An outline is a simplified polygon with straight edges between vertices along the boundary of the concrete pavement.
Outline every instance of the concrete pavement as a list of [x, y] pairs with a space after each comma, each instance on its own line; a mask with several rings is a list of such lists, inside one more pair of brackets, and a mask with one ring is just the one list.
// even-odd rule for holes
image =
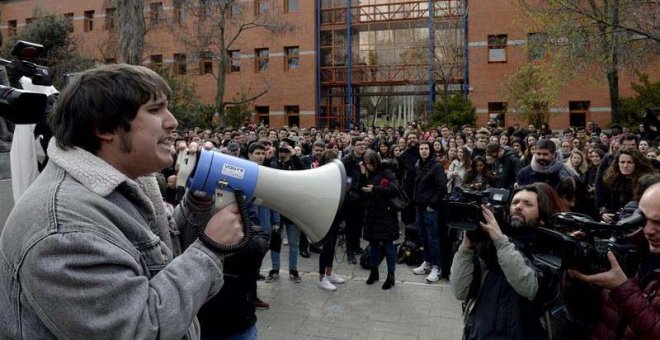
[[[380, 281], [370, 286], [364, 284], [369, 273], [357, 264], [352, 265], [345, 261], [335, 264], [335, 272], [345, 278], [347, 282], [338, 286], [337, 290], [333, 292], [318, 288], [318, 254], [312, 253], [309, 259], [299, 257], [298, 268], [303, 282], [293, 284], [288, 275], [288, 246], [283, 246], [281, 256], [282, 269], [280, 273], [280, 279], [272, 283], [258, 282], [258, 294], [261, 299], [271, 304], [271, 309], [257, 311], [259, 339], [397, 339], [462, 339], [461, 303], [452, 296], [448, 281], [442, 280], [433, 284], [426, 284], [423, 276], [413, 275], [411, 267], [404, 264], [397, 265], [396, 285], [389, 290], [382, 290], [381, 286], [387, 271], [385, 261], [380, 266]], [[271, 267], [270, 252], [264, 260], [261, 273], [266, 276]]]

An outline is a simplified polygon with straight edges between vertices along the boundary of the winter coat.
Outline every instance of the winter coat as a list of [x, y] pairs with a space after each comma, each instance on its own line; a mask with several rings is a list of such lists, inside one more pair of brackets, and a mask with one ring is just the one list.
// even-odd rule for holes
[[513, 150], [509, 147], [504, 147], [504, 152], [501, 158], [496, 161], [492, 168], [497, 174], [493, 187], [500, 188], [506, 188], [504, 189], [512, 188], [516, 180], [516, 174], [520, 168], [521, 164], [520, 160], [515, 156]]
[[362, 158], [357, 156], [352, 152], [340, 159], [345, 169], [347, 178], [350, 178], [350, 185], [344, 203], [345, 205], [358, 206], [362, 206], [363, 202], [363, 194], [360, 188], [364, 186], [362, 180], [360, 166], [360, 162], [362, 162]]
[[375, 172], [365, 179], [365, 183], [373, 185], [373, 190], [369, 193], [365, 193], [365, 213], [363, 229], [363, 238], [368, 241], [395, 241], [399, 236], [399, 230], [396, 210], [389, 205], [389, 198], [396, 196], [396, 191], [391, 184], [398, 184], [394, 173], [381, 165]]
[[412, 196], [414, 190], [415, 182], [415, 168], [416, 164], [419, 159], [419, 151], [417, 147], [413, 148], [409, 148], [402, 152], [399, 158], [399, 164], [400, 172], [402, 175], [402, 184], [408, 195]]
[[430, 207], [436, 210], [440, 210], [444, 207], [443, 200], [447, 192], [447, 181], [445, 172], [442, 166], [432, 156], [424, 160], [420, 159], [415, 166], [415, 180], [414, 191], [412, 199], [416, 206], [420, 208]]

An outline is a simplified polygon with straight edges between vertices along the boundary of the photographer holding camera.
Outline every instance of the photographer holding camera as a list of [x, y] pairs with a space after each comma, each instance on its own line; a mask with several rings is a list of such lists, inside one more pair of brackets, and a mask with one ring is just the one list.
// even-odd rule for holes
[[599, 310], [597, 315], [592, 314], [586, 316], [596, 319], [591, 335], [592, 339], [660, 339], [660, 296], [658, 292], [660, 288], [660, 207], [658, 203], [660, 199], [660, 184], [654, 184], [645, 191], [639, 202], [639, 208], [646, 220], [642, 230], [645, 240], [644, 254], [637, 273], [634, 278], [629, 279], [624, 272], [612, 252], [608, 252], [607, 256], [612, 268], [608, 271], [591, 275], [586, 275], [575, 270], [568, 270], [569, 276], [595, 286], [599, 295], [595, 301], [590, 303], [589, 291], [578, 291], [575, 282], [567, 278], [567, 299], [577, 304], [589, 313], [593, 313], [594, 309]]
[[519, 187], [515, 192], [509, 208], [508, 226], [504, 229], [509, 235], [504, 234], [492, 212], [482, 205], [483, 218], [480, 232], [485, 232], [490, 240], [478, 243], [465, 233], [463, 241], [454, 257], [450, 281], [453, 292], [457, 299], [465, 301], [464, 322], [464, 339], [504, 338], [509, 339], [542, 339], [548, 336], [539, 319], [545, 311], [543, 307], [547, 289], [540, 270], [532, 264], [531, 255], [536, 227], [545, 225], [552, 213], [552, 203], [544, 191], [533, 185]]

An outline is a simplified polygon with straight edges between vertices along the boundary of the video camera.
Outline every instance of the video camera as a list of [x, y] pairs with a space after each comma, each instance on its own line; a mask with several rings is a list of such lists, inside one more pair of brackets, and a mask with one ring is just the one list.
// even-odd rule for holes
[[11, 54], [16, 57], [11, 60], [0, 58], [0, 65], [11, 72], [11, 76], [12, 82], [6, 77], [6, 73], [0, 71], [0, 107], [0, 116], [15, 124], [32, 124], [37, 123], [45, 119], [49, 106], [48, 95], [41, 93], [22, 90], [11, 86], [12, 83], [17, 84], [19, 79], [24, 76], [31, 79], [33, 85], [46, 86], [52, 86], [52, 80], [49, 68], [26, 60], [35, 58], [42, 54], [44, 49], [42, 45], [19, 40], [11, 50]]
[[[611, 266], [607, 257], [607, 252], [612, 251], [626, 275], [632, 276], [637, 271], [640, 258], [640, 250], [639, 246], [630, 242], [628, 235], [643, 225], [645, 218], [641, 211], [637, 211], [613, 224], [608, 224], [595, 221], [589, 216], [577, 213], [564, 213], [556, 214], [551, 217], [551, 224], [555, 229], [539, 227], [533, 257], [536, 261], [555, 271], [561, 271], [572, 268], [587, 274], [592, 274], [610, 270]], [[577, 236], [574, 232], [580, 230], [585, 236]]]
[[467, 235], [471, 240], [476, 242], [485, 241], [489, 239], [488, 235], [481, 229], [480, 222], [484, 222], [481, 207], [482, 204], [492, 211], [500, 226], [506, 219], [507, 209], [511, 194], [510, 190], [495, 188], [490, 188], [480, 191], [458, 188], [452, 192], [448, 206], [449, 215], [448, 213], [446, 219], [447, 227], [467, 231]]

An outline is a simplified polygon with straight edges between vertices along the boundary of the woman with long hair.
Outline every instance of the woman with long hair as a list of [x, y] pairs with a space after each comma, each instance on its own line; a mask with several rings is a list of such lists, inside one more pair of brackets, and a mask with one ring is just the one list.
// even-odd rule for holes
[[467, 170], [471, 168], [471, 162], [470, 153], [467, 147], [463, 146], [464, 147], [457, 148], [457, 157], [449, 166], [447, 173], [447, 177], [448, 183], [447, 188], [450, 193], [454, 188], [458, 187], [462, 187], [463, 181], [464, 176]]
[[471, 161], [471, 167], [466, 173], [463, 180], [463, 187], [476, 190], [483, 190], [491, 186], [492, 182], [491, 178], [489, 175], [489, 170], [486, 163], [486, 159], [482, 156], [476, 156]]
[[362, 175], [366, 184], [362, 189], [365, 194], [365, 214], [363, 230], [363, 238], [370, 243], [370, 260], [371, 272], [365, 284], [371, 285], [379, 279], [378, 263], [380, 258], [379, 249], [384, 249], [388, 271], [388, 275], [381, 289], [388, 289], [395, 285], [396, 256], [393, 241], [399, 238], [399, 230], [396, 210], [390, 206], [389, 199], [397, 194], [393, 186], [398, 183], [394, 173], [382, 164], [380, 156], [374, 150], [367, 150], [360, 165]]
[[606, 222], [612, 222], [616, 212], [626, 204], [633, 199], [633, 192], [637, 184], [637, 180], [643, 175], [655, 171], [646, 157], [634, 149], [620, 149], [615, 155], [611, 164], [605, 172], [603, 179], [605, 185], [603, 197], [600, 197], [602, 204], [598, 208], [602, 220]]
[[564, 162], [568, 169], [572, 171], [576, 176], [581, 176], [586, 172], [587, 168], [587, 162], [584, 155], [581, 151], [577, 149], [573, 149], [570, 153], [568, 158]]

